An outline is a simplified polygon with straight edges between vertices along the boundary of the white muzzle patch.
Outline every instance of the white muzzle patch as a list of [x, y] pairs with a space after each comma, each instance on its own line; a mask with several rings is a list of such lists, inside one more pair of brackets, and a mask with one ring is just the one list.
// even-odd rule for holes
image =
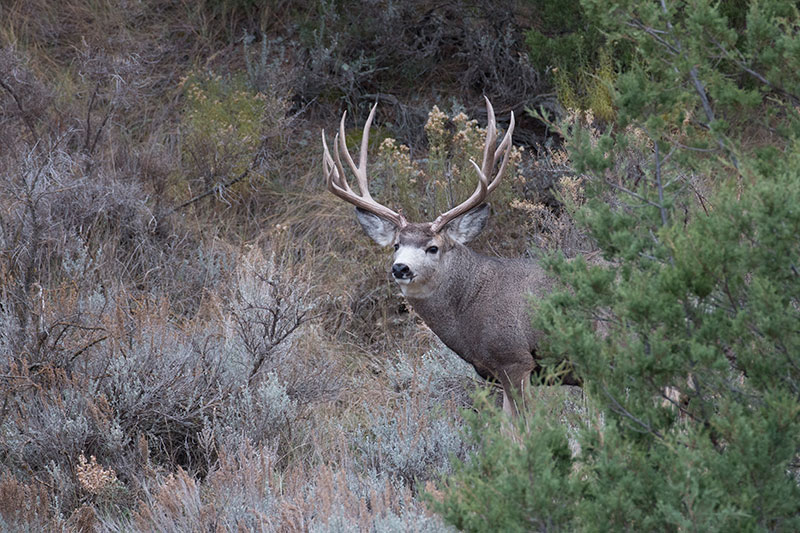
[[[394, 261], [392, 269], [392, 277], [396, 283], [400, 286], [401, 290], [405, 296], [418, 297], [424, 297], [429, 291], [425, 286], [428, 279], [434, 266], [430, 257], [423, 249], [406, 245], [401, 245], [394, 255]], [[403, 266], [407, 267], [407, 272]]]

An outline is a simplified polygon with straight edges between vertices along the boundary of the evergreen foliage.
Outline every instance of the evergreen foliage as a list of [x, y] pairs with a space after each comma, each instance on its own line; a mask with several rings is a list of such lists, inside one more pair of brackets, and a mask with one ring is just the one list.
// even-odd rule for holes
[[600, 120], [609, 121], [615, 117], [609, 90], [615, 78], [614, 62], [627, 62], [629, 54], [626, 46], [607, 40], [600, 30], [599, 26], [589, 19], [579, 0], [560, 1], [556, 0], [531, 0], [530, 3], [538, 15], [539, 23], [525, 33], [529, 56], [534, 67], [541, 72], [549, 72], [559, 101], [564, 108], [577, 108], [592, 111]]
[[601, 134], [576, 122], [563, 129], [576, 170], [585, 174], [585, 202], [571, 208], [602, 251], [603, 264], [552, 256], [547, 262], [566, 287], [538, 305], [537, 325], [546, 332], [553, 363], [567, 357], [584, 378], [589, 403], [599, 411], [576, 434], [576, 454], [567, 453], [564, 432], [535, 417], [514, 437], [494, 427], [482, 454], [456, 472], [440, 509], [449, 521], [467, 530], [487, 530], [501, 522], [507, 530], [666, 531], [794, 531], [800, 529], [800, 490], [798, 483], [800, 428], [800, 149], [797, 136], [798, 56], [800, 18], [795, 7], [784, 2], [751, 3], [744, 22], [728, 19], [715, 2], [654, 3], [585, 1], [584, 8], [612, 38], [634, 41], [638, 55], [632, 67], [620, 74], [616, 88], [617, 123]]
[[571, 453], [564, 427], [550, 422], [540, 415], [529, 421], [529, 425], [518, 428], [524, 437], [518, 441], [511, 437], [506, 426], [507, 422], [489, 403], [484, 394], [478, 403], [484, 414], [472, 412], [466, 413], [467, 433], [481, 451], [472, 457], [469, 463], [457, 463], [444, 499], [440, 501], [431, 500], [432, 505], [447, 521], [463, 531], [504, 531], [557, 530], [567, 528], [571, 522], [577, 486], [570, 478]]

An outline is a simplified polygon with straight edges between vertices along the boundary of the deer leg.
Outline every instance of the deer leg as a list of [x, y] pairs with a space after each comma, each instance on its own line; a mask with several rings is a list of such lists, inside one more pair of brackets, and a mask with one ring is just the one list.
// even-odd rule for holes
[[504, 385], [503, 390], [503, 410], [507, 415], [512, 416], [516, 416], [516, 410], [513, 405], [512, 401], [509, 398], [506, 387]]
[[526, 395], [530, 380], [532, 369], [529, 365], [523, 366], [515, 366], [506, 368], [502, 371], [502, 375], [500, 381], [503, 387], [503, 408], [504, 412], [512, 416], [516, 417], [520, 407], [524, 407], [527, 400]]

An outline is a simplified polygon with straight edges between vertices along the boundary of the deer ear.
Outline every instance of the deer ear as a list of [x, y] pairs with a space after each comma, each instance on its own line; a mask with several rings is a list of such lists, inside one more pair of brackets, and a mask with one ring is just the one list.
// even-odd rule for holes
[[357, 207], [356, 214], [359, 222], [367, 235], [381, 246], [388, 246], [394, 242], [398, 229], [396, 225], [392, 222], [367, 211]]
[[474, 239], [485, 227], [489, 217], [490, 211], [490, 204], [483, 203], [451, 221], [446, 225], [444, 230], [449, 237], [458, 243], [465, 244]]

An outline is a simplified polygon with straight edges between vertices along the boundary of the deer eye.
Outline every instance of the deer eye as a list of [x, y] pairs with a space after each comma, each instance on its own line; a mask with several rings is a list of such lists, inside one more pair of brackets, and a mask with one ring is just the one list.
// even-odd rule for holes
[[395, 243], [394, 246], [394, 250], [396, 251], [398, 250], [400, 245], [398, 244], [400, 243]]
[[439, 249], [438, 248], [437, 246], [431, 246], [426, 249], [426, 253], [435, 254], [437, 253]]

